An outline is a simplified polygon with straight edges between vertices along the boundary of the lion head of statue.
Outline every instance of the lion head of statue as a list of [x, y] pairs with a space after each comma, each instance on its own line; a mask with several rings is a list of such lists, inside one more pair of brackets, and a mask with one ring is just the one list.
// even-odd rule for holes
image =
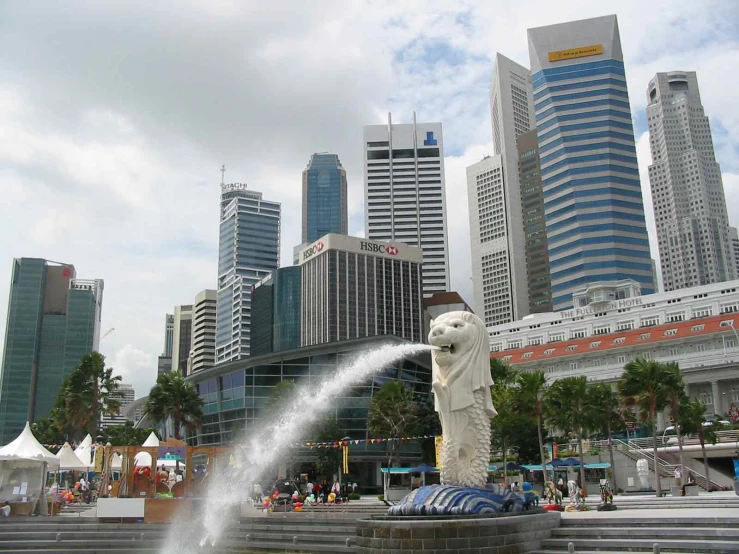
[[[490, 358], [489, 339], [486, 327], [481, 319], [471, 312], [450, 312], [441, 315], [431, 322], [431, 329], [429, 335], [429, 343], [437, 348], [432, 351], [432, 380], [457, 389], [461, 388], [470, 394], [475, 390], [493, 385], [490, 369]], [[495, 414], [490, 403], [489, 411]]]

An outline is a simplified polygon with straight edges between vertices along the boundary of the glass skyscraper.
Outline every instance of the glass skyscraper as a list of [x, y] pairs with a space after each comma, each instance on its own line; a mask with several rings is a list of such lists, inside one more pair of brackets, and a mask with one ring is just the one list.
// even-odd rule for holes
[[277, 269], [257, 284], [252, 292], [252, 321], [254, 325], [251, 336], [251, 347], [250, 356], [256, 356], [300, 347], [301, 311], [301, 268], [297, 266], [290, 266]]
[[250, 352], [251, 294], [254, 285], [278, 267], [280, 251], [280, 218], [281, 208], [279, 203], [263, 200], [261, 192], [247, 191], [245, 183], [222, 184], [219, 250], [218, 285], [216, 315], [216, 363], [239, 359], [248, 356]]
[[655, 289], [635, 147], [634, 135], [617, 20], [615, 15], [531, 29], [528, 36], [550, 265], [553, 309], [560, 310], [572, 307], [572, 292], [591, 283], [609, 280], [633, 279], [639, 283], [643, 294], [653, 293]]
[[303, 173], [302, 244], [311, 243], [329, 233], [348, 234], [347, 197], [347, 178], [346, 173], [337, 155], [326, 153], [315, 153]]
[[99, 346], [103, 280], [77, 280], [74, 266], [32, 258], [20, 258], [13, 261], [10, 295], [2, 372], [0, 376], [0, 441], [4, 444], [14, 439], [22, 430], [27, 421], [34, 421], [49, 415], [63, 380], [68, 376], [84, 354], [97, 350]]

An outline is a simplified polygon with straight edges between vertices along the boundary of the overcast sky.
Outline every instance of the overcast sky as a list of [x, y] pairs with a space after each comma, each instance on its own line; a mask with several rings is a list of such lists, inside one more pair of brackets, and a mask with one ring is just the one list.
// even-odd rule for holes
[[164, 316], [177, 304], [191, 303], [199, 290], [216, 287], [220, 165], [227, 165], [226, 180], [247, 182], [250, 188], [282, 203], [282, 264], [290, 265], [292, 247], [300, 242], [301, 173], [313, 152], [337, 153], [349, 175], [350, 234], [363, 235], [362, 125], [385, 122], [389, 110], [395, 122], [409, 122], [415, 109], [419, 121], [441, 121], [444, 128], [452, 287], [472, 303], [465, 168], [493, 151], [488, 92], [496, 50], [528, 67], [526, 28], [618, 13], [653, 255], [657, 259], [647, 175], [650, 158], [645, 122], [646, 84], [657, 71], [696, 70], [723, 175], [732, 224], [739, 224], [739, 80], [736, 75], [739, 52], [739, 19], [736, 1], [715, 2], [469, 1], [286, 1], [210, 0], [199, 2], [33, 2], [8, 0], [0, 3], [0, 333], [4, 331], [12, 257], [39, 257], [75, 264], [79, 278], [104, 278], [103, 330], [116, 328], [100, 345], [109, 362], [143, 397], [155, 380], [157, 357], [163, 349]]

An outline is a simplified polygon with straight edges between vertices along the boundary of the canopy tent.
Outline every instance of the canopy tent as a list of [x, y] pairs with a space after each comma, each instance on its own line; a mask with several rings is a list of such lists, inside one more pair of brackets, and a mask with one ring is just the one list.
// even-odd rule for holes
[[577, 466], [581, 465], [579, 459], [572, 457], [570, 457], [566, 459], [565, 458], [564, 462], [566, 465], [573, 466]]
[[[392, 474], [407, 474], [412, 472], [413, 468], [390, 468], [389, 473]], [[382, 473], [388, 473], [388, 468], [383, 467], [381, 470]]]
[[55, 456], [39, 443], [31, 431], [28, 421], [25, 427], [19, 436], [10, 443], [0, 449], [0, 460], [26, 460], [46, 462], [49, 469], [55, 469], [59, 468], [60, 462]]
[[[592, 463], [585, 463], [585, 469], [599, 469], [610, 468], [610, 464], [605, 462], [594, 462]], [[556, 468], [560, 468], [565, 469], [569, 467], [579, 467], [579, 462], [577, 466], [572, 466], [566, 463], [564, 464], [558, 464], [556, 467], [551, 464], [547, 464], [546, 469], [549, 471]], [[528, 464], [523, 466], [525, 468], [530, 471], [542, 471], [541, 465]]]
[[493, 472], [497, 470], [498, 468], [497, 466], [493, 465], [489, 465], [488, 468], [488, 472]]
[[74, 453], [83, 463], [89, 467], [93, 466], [92, 438], [89, 433], [88, 433], [83, 440], [74, 451]]
[[86, 472], [90, 470], [90, 467], [81, 460], [74, 452], [69, 444], [66, 442], [56, 455], [60, 463], [59, 467], [60, 471], [71, 471]]
[[[134, 467], [150, 467], [152, 464], [152, 459], [151, 455], [147, 452], [139, 452], [134, 458]], [[144, 447], [160, 447], [160, 442], [155, 433], [151, 432], [150, 434], [142, 445]]]
[[431, 466], [427, 464], [423, 464], [419, 466], [410, 470], [411, 473], [438, 473], [439, 471], [440, 470], [435, 467]]
[[160, 442], [155, 433], [151, 432], [147, 439], [145, 441], [142, 446], [145, 447], [156, 447], [160, 446]]
[[556, 458], [546, 465], [548, 470], [549, 468], [550, 467], [566, 467], [571, 465], [565, 460], [558, 458]]
[[507, 463], [503, 468], [507, 471], [519, 471], [523, 469], [526, 469], [525, 466], [520, 465], [512, 461]]

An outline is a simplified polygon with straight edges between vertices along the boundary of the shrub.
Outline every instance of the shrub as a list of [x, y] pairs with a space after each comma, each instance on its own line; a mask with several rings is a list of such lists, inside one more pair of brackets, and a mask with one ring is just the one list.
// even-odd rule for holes
[[378, 496], [378, 498], [380, 501], [384, 501], [384, 494], [382, 494]]
[[356, 493], [352, 493], [348, 494], [348, 499], [351, 500], [358, 500], [361, 498], [360, 494]]

